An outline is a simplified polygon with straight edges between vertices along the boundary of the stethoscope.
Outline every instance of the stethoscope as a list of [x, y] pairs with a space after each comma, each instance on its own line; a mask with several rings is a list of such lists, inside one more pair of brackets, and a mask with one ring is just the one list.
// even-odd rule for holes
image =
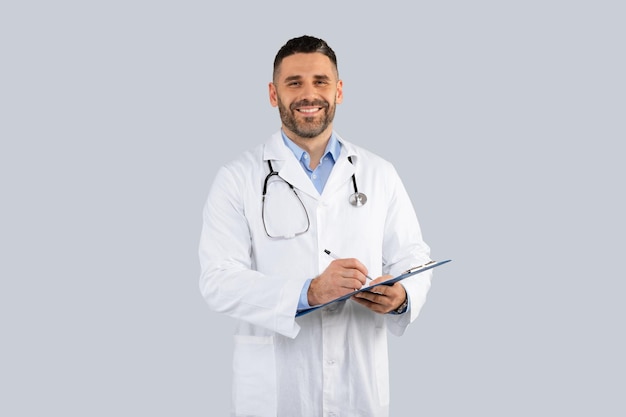
[[[352, 180], [354, 192], [350, 195], [348, 200], [350, 204], [356, 207], [360, 207], [367, 203], [367, 196], [363, 193], [359, 192], [358, 189], [355, 174], [352, 174]], [[289, 186], [291, 190], [295, 193], [293, 185], [281, 177], [280, 177], [278, 172], [273, 169], [272, 165], [270, 160], [268, 160], [269, 172], [264, 181], [263, 192], [262, 197], [264, 201], [266, 195], [267, 189], [267, 185], [270, 178], [275, 175], [282, 179]], [[351, 156], [348, 156], [348, 160], [352, 165], [353, 163]], [[300, 199], [297, 195], [296, 192], [296, 196]]]
[[[358, 191], [357, 185], [355, 177], [353, 173], [352, 178], [354, 193], [349, 196], [349, 202], [354, 206], [359, 207], [364, 205], [367, 201], [367, 197], [365, 194]], [[353, 164], [351, 156], [348, 156], [348, 159], [351, 164]]]

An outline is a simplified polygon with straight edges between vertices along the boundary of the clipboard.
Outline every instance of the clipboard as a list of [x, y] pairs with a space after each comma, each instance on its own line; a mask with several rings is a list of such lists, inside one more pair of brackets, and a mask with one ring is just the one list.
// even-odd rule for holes
[[376, 284], [367, 286], [325, 303], [306, 309], [297, 311], [296, 318], [326, 306], [338, 302], [343, 301], [361, 292], [369, 291], [378, 286], [385, 285], [389, 286], [404, 279], [447, 263], [451, 261], [450, 259], [442, 261], [433, 261], [417, 267], [412, 268], [393, 278], [387, 280]]

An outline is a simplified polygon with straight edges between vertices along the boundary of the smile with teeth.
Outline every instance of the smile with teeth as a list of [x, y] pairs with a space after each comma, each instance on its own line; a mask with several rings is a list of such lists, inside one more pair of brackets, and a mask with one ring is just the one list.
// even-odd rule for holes
[[322, 109], [321, 107], [315, 107], [313, 108], [298, 108], [297, 111], [303, 113], [314, 113]]

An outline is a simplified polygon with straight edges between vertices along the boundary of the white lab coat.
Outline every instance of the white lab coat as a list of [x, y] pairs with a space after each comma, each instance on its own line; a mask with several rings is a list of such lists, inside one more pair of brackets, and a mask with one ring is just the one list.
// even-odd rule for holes
[[[234, 339], [232, 416], [295, 417], [341, 416], [346, 417], [388, 416], [389, 405], [387, 331], [400, 336], [408, 324], [416, 318], [425, 300], [431, 281], [431, 270], [402, 281], [410, 300], [410, 310], [403, 315], [376, 314], [349, 299], [295, 319], [298, 301], [305, 280], [318, 276], [332, 260], [323, 250], [328, 249], [343, 257], [356, 257], [368, 268], [370, 276], [395, 275], [409, 268], [429, 261], [429, 247], [422, 241], [421, 232], [411, 202], [393, 166], [378, 156], [337, 137], [344, 146], [321, 195], [317, 191], [293, 154], [284, 144], [279, 131], [268, 141], [221, 168], [211, 188], [203, 214], [203, 226], [200, 243], [201, 291], [211, 309], [237, 319]], [[271, 160], [274, 169], [295, 187], [308, 212], [311, 226], [306, 233], [290, 239], [271, 239], [266, 235], [261, 216], [263, 182], [269, 171], [267, 160]], [[348, 198], [354, 191], [351, 177], [355, 172], [358, 190], [368, 195], [368, 202], [359, 208], [349, 204]], [[292, 216], [295, 212], [279, 213], [280, 207], [272, 204], [273, 213], [266, 212], [266, 220]]]

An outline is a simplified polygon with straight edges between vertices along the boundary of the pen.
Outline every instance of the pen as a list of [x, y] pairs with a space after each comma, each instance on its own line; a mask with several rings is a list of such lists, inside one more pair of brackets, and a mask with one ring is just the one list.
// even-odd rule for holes
[[[327, 249], [324, 249], [324, 253], [325, 253], [331, 257], [337, 260], [337, 259], [341, 259], [333, 253]], [[370, 275], [365, 275], [366, 279], [370, 280], [370, 281], [374, 279], [369, 276]]]

